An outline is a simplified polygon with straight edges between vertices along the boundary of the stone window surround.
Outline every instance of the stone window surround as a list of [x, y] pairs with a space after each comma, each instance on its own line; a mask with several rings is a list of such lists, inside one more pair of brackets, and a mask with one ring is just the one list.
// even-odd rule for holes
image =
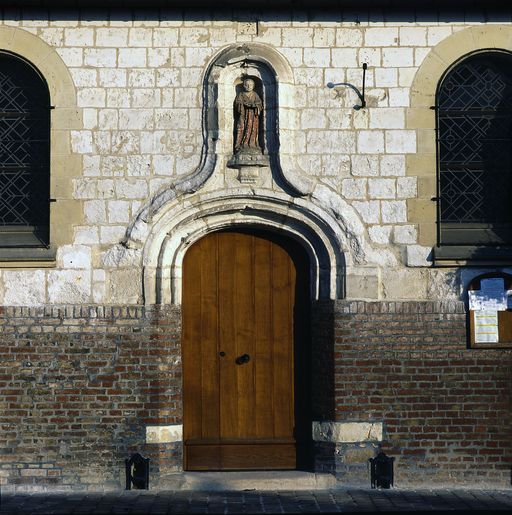
[[81, 174], [81, 156], [71, 153], [70, 131], [83, 129], [82, 112], [76, 105], [76, 92], [72, 78], [65, 64], [54, 49], [36, 36], [22, 29], [14, 27], [0, 27], [0, 49], [17, 55], [29, 62], [39, 71], [46, 81], [49, 89], [51, 106], [50, 157], [50, 198], [55, 199], [50, 205], [50, 249], [0, 249], [0, 267], [50, 267], [55, 265], [55, 255], [58, 245], [71, 243], [73, 238], [73, 225], [79, 225], [83, 219], [81, 202], [72, 198], [73, 179]]
[[[417, 177], [418, 191], [417, 198], [407, 200], [408, 220], [418, 227], [418, 244], [425, 247], [435, 247], [437, 243], [437, 214], [436, 203], [432, 200], [437, 193], [436, 111], [431, 107], [435, 105], [438, 84], [448, 69], [456, 62], [465, 56], [476, 51], [498, 49], [506, 51], [512, 51], [512, 27], [499, 25], [488, 25], [471, 27], [461, 30], [443, 40], [433, 48], [425, 58], [415, 76], [411, 87], [410, 106], [406, 112], [406, 128], [416, 130], [417, 138], [417, 153], [406, 155], [406, 175]], [[447, 262], [444, 264], [467, 264], [465, 259]]]

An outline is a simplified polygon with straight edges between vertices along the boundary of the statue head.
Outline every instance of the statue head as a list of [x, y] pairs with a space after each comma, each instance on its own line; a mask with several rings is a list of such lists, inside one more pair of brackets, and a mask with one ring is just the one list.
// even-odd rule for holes
[[254, 90], [255, 84], [254, 80], [249, 78], [248, 78], [243, 81], [243, 86], [245, 90], [245, 91], [250, 92]]

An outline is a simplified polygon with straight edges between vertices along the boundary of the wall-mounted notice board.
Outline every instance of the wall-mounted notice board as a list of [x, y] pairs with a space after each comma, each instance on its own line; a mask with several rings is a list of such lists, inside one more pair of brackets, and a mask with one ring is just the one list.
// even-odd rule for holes
[[489, 273], [474, 278], [468, 286], [470, 337], [470, 346], [474, 348], [500, 348], [512, 347], [512, 276], [504, 273]]

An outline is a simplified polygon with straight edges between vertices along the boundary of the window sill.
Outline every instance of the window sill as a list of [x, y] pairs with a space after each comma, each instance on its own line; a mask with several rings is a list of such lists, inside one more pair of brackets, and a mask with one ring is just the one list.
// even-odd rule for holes
[[445, 245], [443, 246], [435, 246], [433, 249], [433, 265], [438, 267], [459, 266], [485, 266], [512, 265], [512, 247], [496, 247], [474, 246]]
[[45, 268], [54, 267], [56, 263], [56, 249], [53, 247], [46, 248], [38, 247], [15, 248], [9, 247], [0, 248], [0, 268]]

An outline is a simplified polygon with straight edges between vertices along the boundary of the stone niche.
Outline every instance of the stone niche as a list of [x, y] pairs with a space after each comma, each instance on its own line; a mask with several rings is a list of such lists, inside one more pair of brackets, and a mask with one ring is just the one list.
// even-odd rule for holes
[[[215, 66], [216, 100], [219, 139], [217, 143], [216, 152], [223, 167], [238, 170], [237, 178], [241, 183], [248, 184], [261, 183], [279, 167], [278, 158], [279, 141], [277, 126], [277, 81], [276, 74], [269, 65], [251, 56], [248, 48], [238, 47], [238, 55], [226, 60], [220, 65]], [[248, 114], [253, 117], [244, 123], [257, 123], [250, 129], [255, 132], [251, 147], [237, 148], [238, 133], [244, 124], [243, 115], [236, 108], [235, 101], [247, 93], [244, 84], [248, 81], [252, 83], [254, 90], [250, 94], [260, 102], [261, 108], [257, 114]], [[244, 107], [246, 111], [255, 112], [259, 109]]]

